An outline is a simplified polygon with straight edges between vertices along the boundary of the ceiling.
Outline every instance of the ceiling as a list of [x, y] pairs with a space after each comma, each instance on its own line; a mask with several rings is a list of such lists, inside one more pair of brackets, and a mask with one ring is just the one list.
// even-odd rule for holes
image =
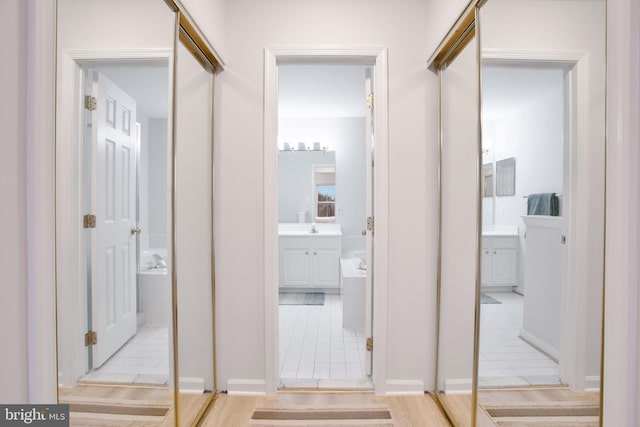
[[278, 83], [279, 87], [278, 112], [280, 118], [301, 118], [364, 117], [365, 111], [365, 65], [327, 65], [311, 64], [303, 65], [286, 64], [278, 66]]
[[118, 65], [101, 66], [99, 69], [106, 77], [135, 99], [137, 104], [137, 110], [151, 118], [166, 118], [168, 113], [169, 76], [167, 65], [152, 64]]

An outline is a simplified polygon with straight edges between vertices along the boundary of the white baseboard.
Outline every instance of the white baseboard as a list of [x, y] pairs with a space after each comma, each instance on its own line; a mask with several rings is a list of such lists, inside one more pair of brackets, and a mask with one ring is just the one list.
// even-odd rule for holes
[[600, 376], [585, 376], [585, 391], [590, 392], [599, 392], [601, 387], [600, 380]]
[[420, 395], [424, 394], [425, 390], [425, 386], [423, 380], [387, 380], [385, 384], [385, 395]]
[[253, 396], [266, 395], [266, 384], [265, 380], [251, 379], [230, 379], [227, 383], [227, 393], [230, 395]]
[[203, 393], [205, 390], [204, 382], [204, 378], [190, 377], [180, 377], [179, 382], [180, 386], [179, 388], [180, 392], [195, 393]]
[[542, 352], [552, 359], [558, 364], [559, 358], [559, 351], [548, 344], [527, 331], [525, 329], [521, 329], [520, 334], [520, 338], [538, 350]]
[[450, 379], [445, 381], [444, 390], [446, 394], [466, 394], [471, 393], [472, 389], [472, 378], [464, 378], [462, 379]]

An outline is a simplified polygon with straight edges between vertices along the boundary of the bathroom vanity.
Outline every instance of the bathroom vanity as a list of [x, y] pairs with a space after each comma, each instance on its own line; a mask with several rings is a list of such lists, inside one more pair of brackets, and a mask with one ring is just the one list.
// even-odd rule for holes
[[340, 282], [340, 258], [342, 250], [342, 234], [339, 224], [319, 224], [315, 225], [316, 232], [312, 232], [312, 224], [294, 224], [284, 223], [279, 225], [279, 283], [281, 288], [339, 288]]
[[482, 286], [503, 287], [511, 287], [517, 285], [518, 270], [518, 257], [519, 235], [517, 226], [485, 225], [482, 232], [481, 273], [481, 282]]

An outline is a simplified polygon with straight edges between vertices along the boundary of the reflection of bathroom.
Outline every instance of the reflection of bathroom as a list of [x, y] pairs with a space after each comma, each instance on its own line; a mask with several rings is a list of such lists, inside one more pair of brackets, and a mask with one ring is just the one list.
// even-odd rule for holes
[[485, 65], [483, 69], [483, 162], [483, 223], [481, 265], [482, 284], [479, 383], [483, 387], [561, 384], [561, 373], [558, 365], [560, 346], [563, 254], [561, 241], [563, 233], [562, 204], [564, 197], [565, 102], [564, 71], [560, 68], [513, 65]]
[[280, 65], [279, 70], [278, 177], [280, 318], [280, 375], [283, 386], [322, 386], [322, 380], [361, 380], [365, 379], [365, 314], [366, 238], [363, 233], [366, 223], [365, 117], [365, 65]]
[[168, 69], [166, 65], [152, 63], [144, 65], [116, 65], [100, 67], [99, 71], [135, 99], [139, 148], [137, 168], [138, 226], [141, 231], [137, 236], [138, 263], [137, 286], [137, 333], [101, 366], [85, 377], [84, 381], [166, 384], [169, 377], [170, 286], [167, 262], [167, 153]]

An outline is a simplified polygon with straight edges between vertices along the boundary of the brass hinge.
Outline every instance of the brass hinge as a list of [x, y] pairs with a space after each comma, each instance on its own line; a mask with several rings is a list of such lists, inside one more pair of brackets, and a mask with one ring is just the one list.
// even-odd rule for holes
[[96, 216], [91, 214], [84, 215], [83, 222], [84, 228], [96, 228]]
[[373, 350], [373, 339], [372, 337], [368, 337], [366, 340], [366, 350], [370, 352]]
[[374, 217], [372, 216], [368, 217], [367, 218], [367, 230], [371, 231], [372, 233], [374, 230]]
[[90, 111], [95, 111], [97, 108], [97, 99], [94, 97], [90, 95], [86, 95], [84, 101], [84, 108]]
[[366, 106], [368, 109], [372, 109], [374, 106], [374, 95], [371, 93], [367, 95], [366, 100]]
[[96, 345], [97, 343], [97, 333], [93, 331], [88, 331], [85, 335], [85, 346]]

